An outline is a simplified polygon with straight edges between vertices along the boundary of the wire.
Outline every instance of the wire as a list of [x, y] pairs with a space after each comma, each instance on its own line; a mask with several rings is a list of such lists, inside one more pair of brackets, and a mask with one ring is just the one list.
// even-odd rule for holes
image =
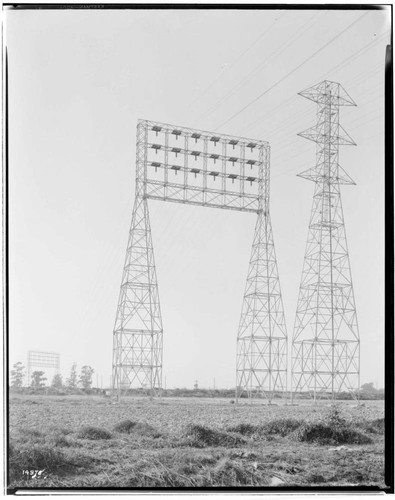
[[231, 121], [256, 102], [282, 82], [310, 60], [332, 43], [368, 14], [368, 11], [360, 16], [354, 21], [339, 33], [330, 40], [323, 45], [311, 55], [276, 82], [270, 87], [251, 101], [240, 110], [234, 114], [228, 119], [224, 122], [219, 125], [214, 131], [216, 131], [221, 127], [225, 125]]
[[[271, 121], [274, 112], [283, 107], [287, 105], [294, 100], [294, 96], [290, 97], [275, 107], [270, 109], [263, 114], [245, 127], [240, 130], [241, 133], [244, 133], [258, 123], [270, 119]], [[358, 83], [362, 80], [365, 82], [372, 77], [379, 73], [383, 68], [383, 63], [379, 63], [374, 66], [367, 72], [362, 72], [357, 75], [348, 81], [348, 84], [353, 83]], [[332, 68], [328, 73], [332, 72], [333, 70]], [[335, 68], [340, 65], [338, 65], [333, 68]], [[356, 56], [354, 53], [353, 57]], [[343, 62], [339, 64], [343, 64], [344, 60]], [[317, 77], [317, 82], [319, 79]]]
[[[389, 32], [385, 32], [378, 37], [373, 42], [370, 42], [366, 45], [350, 56], [345, 59], [325, 73], [321, 77], [331, 73], [337, 71], [342, 67], [349, 61], [361, 55], [366, 51], [372, 48], [383, 39], [383, 37], [387, 36]], [[273, 112], [286, 105], [293, 100], [293, 95], [290, 98], [265, 113], [245, 127], [239, 132], [244, 132], [248, 130], [258, 123], [267, 116], [271, 117], [273, 114]], [[377, 73], [375, 70], [373, 73], [369, 72], [363, 72], [357, 75], [364, 79], [364, 75], [372, 75]], [[373, 68], [375, 69], [383, 66], [380, 63]], [[355, 77], [350, 80], [350, 82], [355, 81]], [[217, 103], [218, 105], [224, 98]], [[356, 81], [360, 81], [358, 77]], [[254, 71], [251, 73], [250, 74], [254, 73]]]
[[292, 36], [262, 62], [257, 66], [242, 80], [238, 83], [224, 96], [212, 107], [206, 112], [199, 117], [197, 121], [204, 117], [210, 116], [220, 105], [231, 97], [247, 84], [255, 75], [267, 66], [271, 59], [280, 55], [288, 46], [292, 44], [302, 36], [311, 26], [304, 27], [311, 24], [317, 20], [322, 14], [318, 15], [314, 15], [305, 22], [302, 26], [298, 28]]
[[[307, 153], [307, 151], [312, 148], [310, 146], [309, 148], [305, 148], [297, 153], [293, 155], [289, 156], [290, 155], [286, 156], [280, 161], [277, 160], [283, 156], [283, 153], [275, 157], [276, 163], [278, 165], [289, 163], [290, 161]], [[378, 119], [382, 117], [380, 113], [367, 120], [364, 120], [359, 126], [353, 127], [353, 131], [357, 130], [365, 125], [370, 122]], [[294, 170], [294, 166], [290, 169], [288, 169], [281, 172], [277, 172], [277, 173], [271, 176], [271, 178], [275, 178], [281, 176]], [[370, 115], [370, 113], [367, 113], [360, 117], [349, 123], [354, 123], [360, 120], [366, 116]], [[381, 133], [376, 135], [381, 135]]]
[[375, 46], [379, 41], [390, 33], [390, 32], [387, 31], [383, 33], [383, 34], [376, 38], [375, 42], [370, 42], [365, 46], [360, 49], [356, 52], [347, 58], [327, 72], [322, 74], [320, 78], [317, 79], [319, 79], [338, 71], [351, 59], [358, 57], [363, 53], [368, 50], [369, 50]]
[[258, 38], [250, 45], [226, 68], [219, 74], [217, 78], [216, 78], [191, 102], [187, 108], [188, 110], [192, 106], [209, 90], [222, 78], [224, 74], [228, 71], [240, 60], [263, 38], [270, 32], [275, 25], [285, 14], [283, 11], [278, 18], [271, 24], [267, 30], [260, 34]]
[[[312, 114], [310, 109], [297, 113], [290, 113], [294, 118], [286, 122], [289, 129], [292, 124], [298, 123], [301, 118]], [[282, 135], [284, 132], [284, 125], [283, 123], [274, 129], [270, 129], [270, 131], [265, 137], [265, 139], [270, 140], [281, 133]], [[377, 103], [377, 96], [372, 97], [374, 98], [362, 102], [364, 106], [373, 102]], [[366, 115], [358, 116], [355, 120], [347, 123], [351, 124], [359, 120]], [[274, 115], [271, 113], [267, 113], [268, 117], [267, 119], [262, 121], [266, 121]], [[374, 90], [368, 94], [373, 96], [375, 92]], [[367, 78], [362, 81], [366, 82]], [[380, 87], [378, 90], [381, 91]], [[373, 76], [372, 74], [369, 78]], [[374, 73], [378, 73], [377, 71]], [[370, 115], [370, 113], [367, 114]]]

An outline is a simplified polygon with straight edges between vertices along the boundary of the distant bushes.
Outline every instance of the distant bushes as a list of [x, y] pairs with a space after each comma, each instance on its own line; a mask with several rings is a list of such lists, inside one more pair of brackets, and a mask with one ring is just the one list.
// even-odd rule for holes
[[63, 396], [78, 395], [105, 395], [105, 390], [93, 388], [87, 389], [74, 388], [64, 387], [66, 386], [59, 387], [46, 386], [42, 387], [32, 387], [10, 388], [10, 394], [33, 395]]
[[279, 435], [283, 437], [293, 432], [297, 429], [302, 425], [302, 421], [290, 418], [286, 419], [287, 418], [280, 418], [282, 419], [277, 419], [267, 423], [263, 427], [264, 432], [269, 435]]
[[258, 426], [247, 423], [242, 423], [234, 426], [228, 427], [227, 430], [231, 432], [238, 433], [244, 436], [251, 436], [257, 433], [257, 431], [259, 428]]
[[223, 446], [227, 447], [234, 446], [247, 443], [241, 436], [235, 436], [225, 431], [221, 431], [200, 425], [190, 424], [185, 428], [184, 436], [188, 439], [191, 446], [199, 447], [212, 446]]
[[356, 422], [355, 425], [360, 429], [370, 434], [384, 434], [385, 428], [385, 422], [384, 418], [378, 418], [371, 421], [367, 421], [367, 420]]
[[[177, 388], [173, 389], [164, 389], [160, 392], [162, 397], [180, 397], [203, 398], [221, 398], [232, 399], [234, 403], [235, 393], [235, 389], [198, 389]], [[122, 391], [124, 396], [146, 396], [150, 392], [146, 389], [139, 389], [130, 389]], [[286, 393], [276, 393], [272, 396], [277, 399], [281, 399], [286, 397]], [[256, 392], [253, 397], [256, 399], [265, 399], [265, 396], [260, 392]], [[238, 397], [241, 399], [247, 399], [249, 395], [245, 392]]]
[[121, 433], [141, 435], [155, 438], [160, 437], [161, 434], [151, 425], [143, 422], [136, 422], [129, 420], [124, 420], [118, 424], [114, 427], [114, 431]]
[[360, 444], [368, 444], [373, 442], [371, 438], [362, 432], [352, 427], [350, 423], [343, 417], [340, 410], [337, 406], [333, 406], [328, 415], [318, 422], [310, 422], [302, 424], [295, 432], [295, 438], [299, 441], [310, 443], [314, 443], [322, 445]]
[[384, 418], [379, 418], [367, 423], [366, 430], [367, 431], [373, 433], [384, 433], [385, 427], [385, 422]]
[[[33, 395], [54, 395], [58, 396], [79, 395], [97, 395], [104, 396], [109, 394], [109, 390], [94, 388], [81, 389], [77, 387], [71, 388], [66, 386], [58, 387], [46, 387], [24, 387], [16, 388], [10, 387], [10, 392], [14, 394]], [[176, 388], [174, 389], [163, 389], [160, 396], [165, 397], [218, 398], [224, 398], [229, 399], [234, 402], [235, 394], [235, 389], [198, 389]], [[360, 400], [384, 400], [384, 390], [379, 390], [372, 392], [361, 390], [358, 396]], [[123, 396], [136, 397], [141, 397], [146, 396], [150, 392], [146, 389], [130, 389], [123, 391]], [[294, 395], [294, 400], [312, 400], [310, 392], [300, 392]], [[336, 400], [353, 400], [354, 396], [348, 392], [336, 393]], [[273, 394], [273, 399], [280, 400], [288, 398], [289, 394], [278, 392]], [[265, 399], [266, 396], [260, 392], [256, 392], [252, 395], [254, 399]], [[248, 394], [244, 391], [239, 397], [239, 399], [248, 399]], [[330, 400], [332, 395], [328, 392], [327, 396]]]
[[122, 433], [127, 433], [127, 434], [131, 433], [131, 432], [136, 425], [136, 422], [134, 422], [130, 420], [125, 420], [121, 422], [114, 427], [114, 431]]
[[87, 426], [82, 428], [81, 428], [77, 434], [77, 437], [81, 439], [99, 440], [104, 439], [110, 439], [112, 438], [112, 434], [108, 431], [104, 429], [91, 426]]
[[242, 423], [235, 426], [228, 427], [227, 431], [238, 433], [245, 436], [254, 437], [264, 437], [277, 435], [283, 437], [288, 435], [293, 432], [303, 424], [303, 422], [295, 419], [289, 418], [291, 419], [280, 418], [268, 422], [268, 423], [260, 425], [254, 425], [246, 423]]
[[333, 406], [329, 414], [317, 422], [307, 422], [291, 418], [282, 418], [273, 420], [261, 425], [254, 425], [246, 423], [242, 423], [228, 428], [227, 431], [238, 433], [253, 438], [272, 438], [276, 436], [283, 437], [289, 436], [291, 439], [302, 442], [324, 445], [351, 444], [367, 444], [372, 443], [372, 439], [362, 431], [379, 433], [384, 431], [384, 419], [379, 419], [361, 424], [362, 430], [354, 429], [351, 423], [346, 420], [342, 415], [338, 407]]
[[298, 429], [295, 435], [298, 441], [323, 445], [357, 444], [367, 444], [372, 443], [372, 439], [359, 431], [351, 429], [350, 427], [335, 428], [323, 423], [308, 423], [310, 424], [305, 424]]

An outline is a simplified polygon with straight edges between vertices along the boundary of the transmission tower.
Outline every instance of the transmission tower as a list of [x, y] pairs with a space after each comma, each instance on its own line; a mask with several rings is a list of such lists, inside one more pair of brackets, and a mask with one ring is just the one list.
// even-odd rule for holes
[[271, 399], [274, 392], [284, 390], [286, 382], [286, 349], [287, 341], [269, 212], [269, 188], [270, 150], [267, 142], [248, 139], [143, 120], [139, 120], [137, 128], [136, 179], [136, 194], [113, 336], [113, 360], [112, 383], [113, 394], [119, 398], [123, 389], [146, 388], [153, 396], [160, 395], [162, 383], [162, 354], [163, 332], [147, 200], [150, 199], [239, 211], [256, 214], [257, 221], [237, 343], [237, 395], [262, 393]]
[[[269, 212], [269, 177], [270, 171], [268, 167], [262, 172], [263, 181], [260, 187], [259, 207], [252, 248], [237, 341], [237, 382], [236, 397], [242, 397], [244, 392], [250, 398], [261, 395], [266, 396], [270, 403], [276, 392], [284, 392], [287, 388], [287, 335], [279, 279]], [[266, 153], [265, 163], [269, 164], [269, 149]]]
[[350, 391], [354, 396], [359, 387], [360, 344], [355, 304], [341, 199], [340, 184], [356, 184], [339, 165], [339, 145], [356, 145], [351, 138], [339, 124], [339, 106], [356, 106], [354, 102], [341, 85], [330, 81], [324, 81], [301, 92], [300, 95], [317, 103], [317, 125], [298, 135], [316, 142], [316, 165], [298, 175], [315, 183], [315, 188], [303, 269], [294, 328], [292, 350], [292, 389], [295, 393], [301, 391], [309, 391], [314, 398], [327, 397], [335, 398], [340, 391]]
[[113, 342], [113, 367], [112, 380], [113, 394], [120, 398], [122, 389], [127, 390], [133, 387], [149, 389], [151, 396], [160, 394], [162, 383], [162, 338], [163, 332], [155, 265], [147, 200], [145, 196], [145, 185], [147, 130], [140, 122], [137, 129], [136, 168], [136, 193], [130, 229], [114, 331]]

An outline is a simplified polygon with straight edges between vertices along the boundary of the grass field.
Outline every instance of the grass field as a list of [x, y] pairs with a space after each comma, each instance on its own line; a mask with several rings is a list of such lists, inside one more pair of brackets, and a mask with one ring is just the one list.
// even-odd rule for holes
[[167, 487], [314, 486], [377, 486], [384, 488], [384, 436], [383, 401], [367, 401], [358, 406], [355, 402], [341, 402], [334, 407], [327, 402], [313, 404], [302, 401], [299, 405], [268, 405], [261, 402], [234, 404], [225, 399], [164, 398], [160, 401], [132, 398], [113, 405], [109, 399], [91, 396], [25, 396], [11, 395], [9, 407], [9, 489], [21, 487], [35, 488], [106, 487]]

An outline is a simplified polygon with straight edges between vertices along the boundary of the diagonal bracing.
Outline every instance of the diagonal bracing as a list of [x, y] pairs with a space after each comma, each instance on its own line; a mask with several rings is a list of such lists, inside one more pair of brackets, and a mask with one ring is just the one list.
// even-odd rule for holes
[[261, 395], [265, 396], [270, 403], [275, 393], [282, 393], [287, 390], [287, 335], [272, 231], [269, 212], [269, 168], [261, 173], [264, 180], [260, 200], [260, 208], [257, 218], [239, 328], [237, 342], [237, 380], [236, 397], [247, 396], [251, 398]]
[[308, 236], [294, 328], [292, 347], [292, 386], [294, 392], [309, 391], [315, 399], [324, 396], [335, 398], [339, 392], [346, 391], [355, 394], [359, 387], [359, 351], [360, 345], [356, 311], [343, 214], [340, 189], [340, 184], [356, 184], [339, 165], [339, 145], [355, 145], [355, 143], [339, 124], [339, 106], [355, 106], [354, 102], [339, 83], [325, 81], [299, 94], [317, 103], [317, 125], [298, 135], [316, 142], [317, 165], [303, 172], [299, 176], [314, 182], [315, 186]]
[[113, 393], [119, 400], [122, 391], [132, 388], [146, 388], [152, 396], [161, 394], [163, 330], [147, 200], [152, 199], [254, 213], [257, 220], [237, 342], [237, 395], [253, 397], [257, 392], [271, 399], [274, 393], [285, 390], [287, 341], [281, 295], [269, 211], [269, 146], [267, 142], [203, 131], [144, 120], [140, 120], [137, 127], [136, 172], [136, 194], [113, 336]]

